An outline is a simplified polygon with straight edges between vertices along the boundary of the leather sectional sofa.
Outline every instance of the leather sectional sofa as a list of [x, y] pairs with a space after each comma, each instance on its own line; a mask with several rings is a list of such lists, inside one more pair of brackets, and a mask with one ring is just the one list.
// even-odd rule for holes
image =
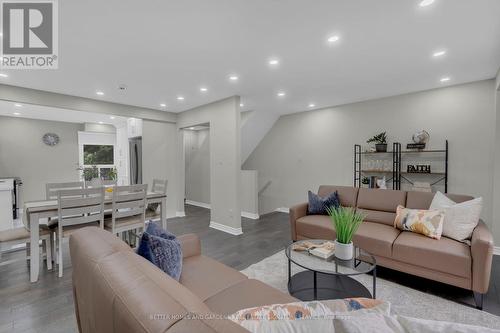
[[[493, 237], [482, 220], [473, 232], [470, 245], [444, 237], [439, 240], [432, 239], [416, 233], [401, 231], [393, 227], [398, 205], [416, 209], [428, 209], [435, 194], [429, 193], [359, 188], [338, 186], [320, 186], [318, 193], [321, 197], [338, 190], [341, 206], [354, 207], [366, 216], [353, 239], [354, 244], [374, 255], [378, 265], [474, 291], [477, 308], [482, 308], [483, 294], [487, 292], [489, 285], [493, 251]], [[328, 215], [307, 215], [307, 202], [294, 206], [290, 210], [292, 240], [311, 239], [335, 239], [335, 232]], [[447, 194], [449, 198], [456, 202], [461, 202], [473, 199], [471, 196]]]
[[201, 248], [199, 238], [193, 234], [179, 236], [183, 252], [183, 267], [179, 283], [151, 263], [135, 253], [128, 245], [107, 231], [94, 227], [89, 227], [79, 230], [70, 236], [70, 249], [73, 271], [73, 286], [76, 315], [80, 333], [88, 333], [185, 332], [249, 332], [235, 323], [222, 317], [242, 309], [269, 304], [296, 302], [296, 299], [254, 279], [248, 279], [245, 275], [214, 260], [200, 254]]

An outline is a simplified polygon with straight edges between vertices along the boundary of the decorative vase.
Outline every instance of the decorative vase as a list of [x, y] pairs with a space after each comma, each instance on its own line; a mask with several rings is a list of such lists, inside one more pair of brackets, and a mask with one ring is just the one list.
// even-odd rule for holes
[[376, 151], [377, 152], [387, 152], [387, 146], [389, 145], [385, 144], [377, 144], [375, 145]]
[[345, 260], [351, 260], [353, 257], [353, 251], [354, 253], [353, 247], [353, 243], [351, 242], [348, 244], [339, 243], [336, 239], [335, 241], [335, 255], [338, 259]]

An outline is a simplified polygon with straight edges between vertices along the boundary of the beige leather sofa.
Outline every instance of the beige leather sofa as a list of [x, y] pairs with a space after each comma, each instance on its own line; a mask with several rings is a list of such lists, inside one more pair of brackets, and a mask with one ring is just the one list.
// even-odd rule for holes
[[[409, 208], [420, 209], [429, 209], [434, 194], [430, 193], [358, 188], [338, 186], [320, 186], [318, 193], [321, 197], [338, 190], [341, 206], [354, 207], [367, 216], [354, 237], [353, 242], [376, 257], [378, 265], [474, 291], [474, 295], [478, 308], [482, 308], [483, 294], [487, 292], [489, 286], [493, 249], [493, 238], [485, 224], [481, 221], [473, 233], [470, 245], [444, 237], [439, 240], [432, 239], [419, 234], [399, 230], [393, 227], [397, 206], [402, 205]], [[318, 215], [307, 215], [307, 202], [295, 206], [290, 209], [291, 234], [293, 240], [309, 239], [335, 239], [335, 231], [328, 216]], [[470, 196], [449, 194], [448, 197], [456, 202], [471, 200]]]
[[107, 231], [94, 227], [88, 227], [75, 232], [70, 239], [70, 248], [73, 270], [73, 280], [74, 300], [78, 325], [80, 333], [179, 332], [247, 332], [247, 330], [221, 316], [233, 313], [241, 309], [268, 304], [294, 302], [296, 299], [254, 279], [248, 279], [245, 275], [214, 260], [200, 254], [200, 240], [195, 234], [179, 236], [183, 252], [183, 265], [182, 274], [179, 282], [171, 278], [151, 263], [135, 253], [129, 246]]

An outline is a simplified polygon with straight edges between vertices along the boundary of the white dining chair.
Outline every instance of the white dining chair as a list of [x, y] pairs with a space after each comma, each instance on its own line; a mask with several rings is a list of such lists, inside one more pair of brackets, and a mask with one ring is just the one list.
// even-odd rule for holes
[[143, 231], [145, 227], [145, 212], [146, 206], [147, 184], [137, 184], [139, 185], [121, 186], [117, 186], [113, 188], [112, 201], [112, 211], [111, 218], [106, 218], [105, 223], [105, 229], [114, 234], [119, 234], [123, 232], [132, 231], [139, 229]]
[[59, 190], [57, 198], [58, 202], [58, 219], [59, 221], [57, 231], [57, 252], [59, 273], [58, 276], [62, 278], [63, 272], [63, 239], [68, 237], [74, 232], [82, 228], [90, 226], [95, 226], [104, 227], [104, 206], [105, 190], [103, 186], [98, 188], [62, 190]]
[[[154, 193], [166, 194], [167, 190], [168, 180], [157, 179], [153, 179], [152, 187], [151, 191]], [[147, 206], [146, 213], [146, 217], [148, 220], [152, 220], [159, 219], [160, 217], [160, 213], [158, 212], [158, 208], [159, 204], [157, 203], [152, 203]]]
[[151, 191], [155, 193], [159, 193], [166, 194], [167, 192], [167, 190], [168, 180], [157, 179], [153, 179], [153, 182]]
[[[104, 180], [99, 178], [95, 178], [90, 181], [91, 182], [86, 182], [86, 188], [93, 188], [104, 187], [106, 191], [106, 192], [112, 188], [117, 185], [117, 180]], [[106, 219], [107, 218], [111, 216], [111, 210], [105, 210], [104, 214]]]
[[87, 182], [86, 187], [88, 188], [103, 187], [107, 188], [108, 187], [112, 187], [117, 185], [117, 180], [105, 180], [97, 178], [93, 179], [89, 182]]
[[59, 190], [68, 189], [81, 189], [85, 188], [84, 181], [79, 181], [81, 182], [69, 182], [51, 183], [47, 183], [46, 186], [46, 200], [53, 200], [57, 199], [57, 193]]
[[[28, 251], [30, 244], [30, 231], [23, 226], [17, 228], [4, 230], [0, 231], [0, 260], [2, 256], [2, 253], [12, 249], [13, 246], [24, 244], [26, 245], [26, 259], [30, 259], [29, 251]], [[50, 270], [52, 269], [52, 249], [50, 244], [51, 240], [50, 231], [46, 229], [40, 229], [40, 239], [42, 242], [42, 257], [45, 257], [46, 261], [47, 269]], [[6, 265], [17, 261], [24, 260], [24, 257], [19, 259], [13, 259], [5, 261], [0, 261], [0, 266]]]
[[[56, 200], [58, 191], [64, 189], [81, 189], [85, 188], [84, 182], [83, 181], [79, 182], [72, 182], [50, 183], [46, 183], [46, 200]], [[49, 218], [47, 222], [47, 226], [51, 229], [57, 228], [58, 218]]]
[[[57, 200], [58, 191], [64, 189], [68, 190], [71, 189], [82, 189], [86, 187], [83, 181], [79, 181], [77, 182], [68, 182], [48, 183], [47, 182], [45, 186], [46, 192], [45, 200]], [[44, 223], [40, 224], [40, 230], [48, 230], [51, 237], [50, 244], [51, 244], [50, 249], [52, 252], [52, 258], [57, 260], [57, 257], [55, 253], [55, 240], [57, 239], [56, 234], [58, 223], [58, 217], [52, 217], [47, 219], [47, 223], [45, 225]]]

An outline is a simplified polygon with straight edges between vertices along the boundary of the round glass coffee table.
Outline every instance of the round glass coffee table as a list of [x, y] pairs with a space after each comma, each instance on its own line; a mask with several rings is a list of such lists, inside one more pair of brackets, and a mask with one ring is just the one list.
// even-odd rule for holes
[[[291, 295], [303, 301], [334, 299], [340, 299], [352, 297], [357, 297], [376, 298], [376, 260], [372, 255], [356, 246], [354, 248], [354, 257], [350, 260], [343, 260], [339, 259], [334, 256], [328, 259], [323, 259], [313, 255], [307, 251], [297, 251], [293, 250], [294, 245], [300, 245], [306, 242], [321, 244], [327, 240], [306, 240], [293, 243], [287, 247], [285, 252], [288, 259], [288, 290]], [[351, 277], [372, 272], [373, 280], [373, 288], [372, 293], [363, 285]], [[305, 269], [307, 269], [291, 276], [291, 265], [292, 263]]]

